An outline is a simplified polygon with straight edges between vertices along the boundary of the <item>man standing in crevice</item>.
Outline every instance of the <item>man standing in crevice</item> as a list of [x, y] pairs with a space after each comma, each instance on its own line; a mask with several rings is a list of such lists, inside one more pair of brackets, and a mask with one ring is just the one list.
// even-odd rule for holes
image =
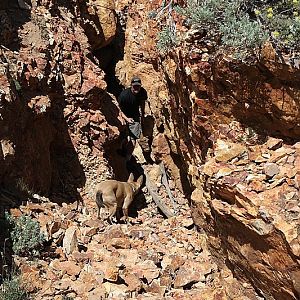
[[118, 150], [118, 153], [126, 158], [126, 162], [130, 160], [136, 144], [136, 140], [140, 138], [142, 131], [142, 125], [145, 112], [145, 105], [148, 97], [147, 92], [142, 86], [141, 80], [138, 76], [134, 76], [131, 81], [131, 86], [128, 88], [122, 91], [118, 98], [120, 108], [123, 113], [123, 117], [127, 123], [127, 128], [126, 137], [123, 137], [121, 149]]

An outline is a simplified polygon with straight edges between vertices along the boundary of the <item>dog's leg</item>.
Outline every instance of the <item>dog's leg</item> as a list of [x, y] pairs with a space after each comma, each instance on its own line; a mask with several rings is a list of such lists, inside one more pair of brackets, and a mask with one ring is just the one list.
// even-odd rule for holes
[[107, 213], [107, 208], [105, 207], [98, 207], [98, 219], [103, 220], [105, 220], [108, 214]]
[[124, 200], [123, 207], [122, 206], [123, 212], [123, 218], [126, 222], [128, 219], [128, 209], [130, 205], [133, 200], [133, 196], [132, 195], [128, 195]]
[[117, 221], [120, 221], [120, 209], [122, 209], [122, 207], [117, 207], [116, 212], [116, 217]]
[[100, 220], [105, 220], [106, 218], [107, 212], [107, 208], [103, 207], [101, 207], [98, 212], [98, 218], [102, 219]]
[[115, 203], [109, 207], [109, 215], [108, 219], [110, 220], [110, 223], [112, 223], [112, 218], [116, 215], [117, 207], [117, 203]]
[[105, 208], [104, 207], [102, 192], [101, 191], [97, 191], [96, 196], [96, 202], [98, 209], [98, 220], [101, 216], [101, 208]]

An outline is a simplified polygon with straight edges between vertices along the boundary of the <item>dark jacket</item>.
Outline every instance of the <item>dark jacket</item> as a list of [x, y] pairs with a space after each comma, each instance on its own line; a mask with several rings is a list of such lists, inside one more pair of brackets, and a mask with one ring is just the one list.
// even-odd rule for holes
[[136, 95], [132, 93], [131, 88], [128, 88], [122, 91], [118, 98], [118, 100], [120, 108], [125, 115], [129, 118], [135, 119], [133, 120], [139, 123], [140, 119], [140, 112], [139, 108], [141, 107], [142, 111], [145, 106], [145, 102], [147, 99], [147, 94], [146, 90], [142, 87], [138, 94], [136, 94]]

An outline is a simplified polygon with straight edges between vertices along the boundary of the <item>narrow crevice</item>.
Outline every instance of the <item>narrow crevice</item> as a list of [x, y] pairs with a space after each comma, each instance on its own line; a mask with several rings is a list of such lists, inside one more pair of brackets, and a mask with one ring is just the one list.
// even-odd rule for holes
[[116, 64], [124, 58], [125, 36], [125, 28], [121, 21], [124, 14], [125, 13], [121, 12], [117, 14], [117, 26], [116, 35], [113, 41], [108, 45], [99, 49], [95, 50], [93, 54], [99, 61], [99, 66], [105, 73], [105, 80], [107, 84], [107, 92], [113, 94], [117, 98], [123, 89], [124, 87], [119, 81], [116, 75]]

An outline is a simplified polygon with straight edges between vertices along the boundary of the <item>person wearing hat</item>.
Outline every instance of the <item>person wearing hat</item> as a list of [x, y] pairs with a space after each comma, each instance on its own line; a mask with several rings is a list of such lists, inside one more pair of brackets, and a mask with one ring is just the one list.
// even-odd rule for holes
[[131, 157], [131, 156], [136, 144], [136, 140], [140, 138], [142, 132], [142, 128], [141, 123], [144, 116], [145, 110], [145, 105], [147, 98], [147, 92], [142, 86], [141, 80], [138, 76], [134, 76], [131, 81], [131, 86], [128, 88], [122, 91], [118, 98], [119, 106], [123, 113], [123, 117], [128, 125], [128, 131], [127, 138], [122, 141], [122, 148], [117, 152], [123, 156], [125, 156], [128, 161]]

